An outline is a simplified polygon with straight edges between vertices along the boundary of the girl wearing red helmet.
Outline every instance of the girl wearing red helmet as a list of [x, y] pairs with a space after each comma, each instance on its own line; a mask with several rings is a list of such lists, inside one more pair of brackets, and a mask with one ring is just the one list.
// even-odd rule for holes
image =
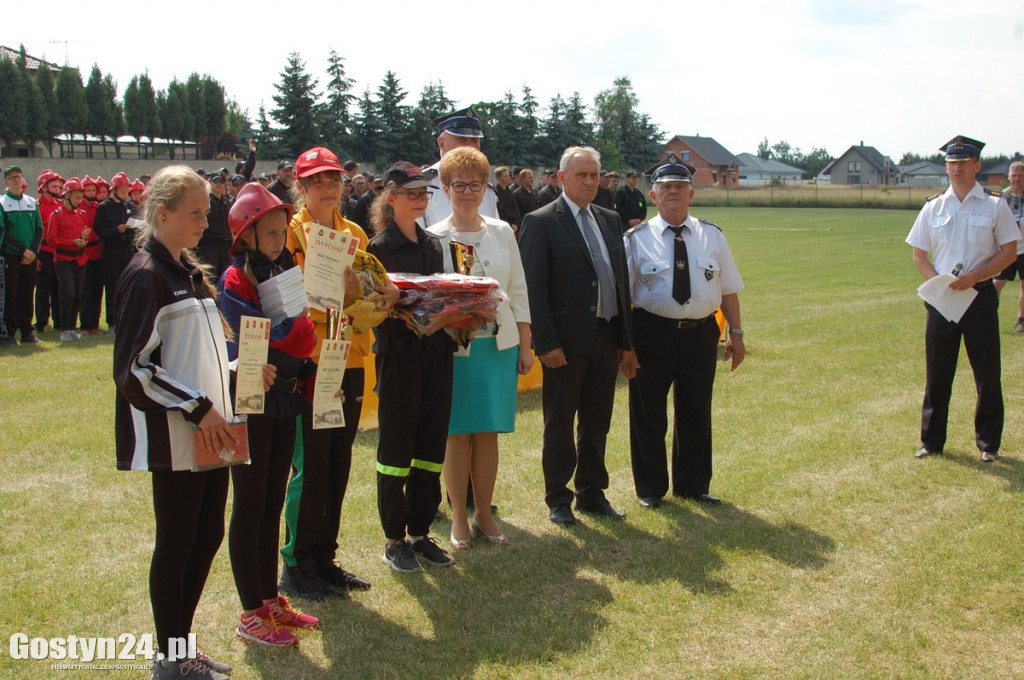
[[[247, 423], [251, 465], [231, 468], [234, 498], [229, 534], [229, 549], [233, 573], [243, 609], [235, 634], [245, 641], [272, 647], [291, 647], [299, 641], [291, 629], [315, 629], [320, 621], [293, 608], [277, 589], [279, 528], [296, 435], [296, 419], [306, 402], [299, 389], [300, 381], [316, 372], [316, 366], [309, 358], [316, 341], [313, 323], [305, 313], [272, 325], [264, 381], [266, 388], [263, 415], [248, 415]], [[286, 234], [293, 210], [258, 184], [248, 184], [240, 190], [228, 214], [228, 226], [233, 239], [229, 248], [234, 260], [220, 278], [220, 309], [238, 338], [243, 316], [266, 317], [256, 286], [293, 266], [291, 255], [285, 248]], [[238, 358], [238, 343], [229, 340], [228, 351], [231, 360]]]
[[73, 176], [64, 184], [62, 205], [51, 215], [45, 234], [45, 239], [54, 250], [54, 265], [59, 287], [59, 295], [61, 300], [59, 326], [62, 330], [60, 336], [61, 341], [76, 341], [81, 337], [75, 330], [81, 305], [82, 289], [86, 261], [85, 250], [91, 231], [86, 222], [86, 214], [79, 208], [84, 196], [81, 180]]
[[[103, 240], [93, 230], [87, 242], [85, 252], [86, 259], [82, 295], [82, 304], [80, 312], [81, 333], [85, 335], [96, 334], [98, 330], [103, 294], [103, 274], [101, 260]], [[85, 214], [86, 225], [92, 230], [94, 220], [98, 205], [97, 196], [99, 187], [97, 181], [87, 175], [81, 180], [84, 194], [83, 200], [79, 207]]]

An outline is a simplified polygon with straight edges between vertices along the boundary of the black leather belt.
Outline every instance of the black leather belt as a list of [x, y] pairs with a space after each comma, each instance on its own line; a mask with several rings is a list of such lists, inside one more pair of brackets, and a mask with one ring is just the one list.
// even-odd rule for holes
[[975, 284], [973, 287], [975, 290], [980, 291], [994, 286], [993, 279], [986, 279]]
[[670, 328], [683, 330], [696, 328], [714, 319], [715, 315], [713, 314], [701, 319], [675, 319], [659, 316], [639, 307], [634, 309], [634, 314], [645, 317], [659, 324]]

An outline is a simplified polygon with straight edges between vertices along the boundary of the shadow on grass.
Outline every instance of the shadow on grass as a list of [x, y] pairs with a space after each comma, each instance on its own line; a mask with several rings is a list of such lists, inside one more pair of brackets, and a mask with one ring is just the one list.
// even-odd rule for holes
[[287, 677], [460, 678], [474, 676], [481, 665], [513, 666], [517, 664], [545, 661], [586, 648], [606, 622], [600, 611], [613, 601], [610, 589], [584, 573], [592, 564], [592, 556], [579, 549], [576, 538], [569, 535], [534, 535], [505, 524], [515, 542], [512, 548], [499, 548], [480, 543], [469, 550], [456, 553], [457, 564], [450, 568], [427, 568], [412, 574], [391, 573], [374, 583], [374, 588], [406, 590], [419, 604], [413, 621], [386, 618], [354, 599], [338, 608], [323, 632], [323, 648], [330, 667], [325, 671], [301, 655], [289, 655], [295, 661], [286, 665], [264, 650], [247, 651], [247, 661], [265, 677], [286, 677], [277, 672], [287, 667]]
[[1018, 493], [1024, 491], [1024, 461], [1014, 458], [1002, 456], [993, 463], [982, 463], [977, 450], [970, 454], [953, 453], [946, 449], [942, 455], [934, 458], [939, 461], [948, 460], [961, 466], [977, 470], [996, 477], [1003, 479], [1007, 482], [1007, 491]]
[[756, 551], [790, 567], [818, 570], [830, 563], [828, 555], [835, 550], [835, 543], [829, 536], [795, 523], [776, 525], [728, 503], [717, 506], [698, 506], [695, 502], [666, 498], [658, 509], [638, 509], [636, 513], [660, 513], [669, 519], [673, 526], [668, 536], [649, 533], [628, 522], [602, 522], [602, 527], [610, 531], [618, 542], [608, 545], [601, 535], [585, 527], [581, 530], [589, 548], [594, 533], [593, 547], [589, 559], [593, 568], [621, 579], [643, 584], [675, 580], [694, 593], [730, 593], [732, 585], [715, 574], [725, 565], [720, 551]]

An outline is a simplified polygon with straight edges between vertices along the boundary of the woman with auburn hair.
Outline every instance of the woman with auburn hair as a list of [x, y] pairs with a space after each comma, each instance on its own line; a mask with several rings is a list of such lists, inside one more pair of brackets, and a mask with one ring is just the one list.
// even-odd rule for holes
[[509, 297], [500, 303], [498, 317], [494, 323], [479, 330], [469, 347], [458, 350], [454, 359], [452, 407], [443, 473], [452, 508], [453, 518], [450, 539], [453, 549], [463, 549], [471, 546], [471, 528], [466, 505], [467, 480], [471, 479], [475, 505], [472, 532], [494, 545], [505, 546], [509, 544], [491, 514], [491, 504], [498, 467], [498, 433], [514, 431], [518, 374], [527, 374], [533, 365], [529, 304], [525, 276], [514, 232], [506, 222], [478, 214], [489, 175], [489, 162], [481, 152], [470, 147], [462, 147], [445, 154], [440, 165], [441, 183], [452, 204], [452, 215], [427, 230], [444, 240], [445, 271], [455, 272], [449, 242], [473, 247], [473, 266], [470, 274], [495, 278]]

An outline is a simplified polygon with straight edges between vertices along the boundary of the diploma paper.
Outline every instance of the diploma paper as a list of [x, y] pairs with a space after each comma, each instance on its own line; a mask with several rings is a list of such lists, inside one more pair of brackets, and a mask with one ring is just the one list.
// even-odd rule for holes
[[929, 279], [917, 289], [918, 294], [924, 301], [932, 306], [948, 320], [955, 323], [959, 321], [978, 293], [972, 287], [965, 290], [954, 290], [948, 286], [957, 278], [951, 274], [943, 274]]
[[344, 307], [345, 288], [344, 275], [345, 270], [352, 265], [358, 244], [358, 240], [352, 236], [321, 225], [317, 223], [311, 223], [307, 235], [307, 244], [305, 253], [304, 284], [310, 307], [324, 312], [328, 306], [340, 309]]
[[267, 363], [270, 326], [270, 319], [248, 316], [242, 316], [240, 321], [238, 343], [238, 357], [236, 373], [236, 396], [234, 413], [239, 414], [263, 414], [264, 408], [265, 390], [263, 380], [263, 365]]
[[[350, 351], [351, 341], [325, 340], [322, 343], [315, 384], [313, 404], [313, 429], [321, 429], [342, 427], [346, 424], [342, 407], [343, 401], [335, 396], [341, 386]], [[349, 398], [357, 398], [358, 395], [345, 395]]]

